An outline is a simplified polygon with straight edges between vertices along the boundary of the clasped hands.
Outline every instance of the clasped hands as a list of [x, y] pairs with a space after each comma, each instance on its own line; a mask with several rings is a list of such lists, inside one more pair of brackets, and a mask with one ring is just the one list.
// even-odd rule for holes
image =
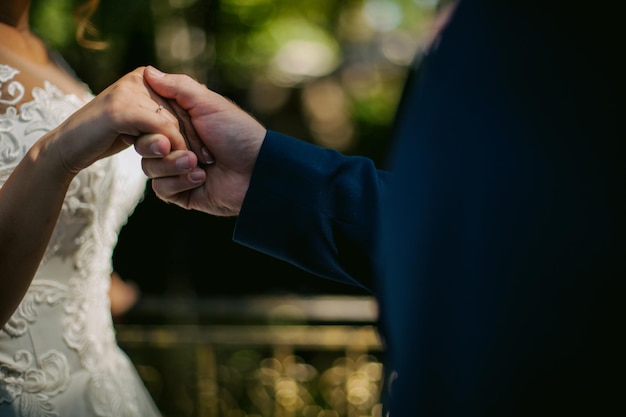
[[168, 135], [161, 132], [145, 134], [133, 138], [135, 149], [142, 157], [142, 169], [152, 181], [152, 187], [158, 197], [187, 209], [202, 211], [217, 216], [235, 216], [239, 213], [266, 130], [259, 122], [228, 99], [212, 91], [188, 76], [179, 74], [165, 74], [152, 67], [145, 67], [143, 71], [143, 78], [150, 91], [154, 92], [156, 102], [164, 108], [156, 107], [154, 111], [165, 118], [174, 119], [178, 125], [184, 141], [177, 134]]

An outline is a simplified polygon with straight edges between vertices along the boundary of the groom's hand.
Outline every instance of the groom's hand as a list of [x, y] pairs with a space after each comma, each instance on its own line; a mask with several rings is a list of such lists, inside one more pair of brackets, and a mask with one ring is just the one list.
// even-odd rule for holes
[[143, 157], [142, 166], [147, 176], [151, 178], [154, 191], [162, 199], [189, 209], [193, 209], [220, 216], [231, 216], [239, 213], [266, 130], [261, 124], [231, 101], [207, 88], [186, 75], [164, 74], [150, 66], [144, 71], [144, 77], [149, 86], [159, 95], [172, 101], [172, 108], [181, 122], [191, 150], [165, 153], [166, 145], [161, 143], [161, 139], [148, 144], [143, 139], [136, 142], [136, 149]]

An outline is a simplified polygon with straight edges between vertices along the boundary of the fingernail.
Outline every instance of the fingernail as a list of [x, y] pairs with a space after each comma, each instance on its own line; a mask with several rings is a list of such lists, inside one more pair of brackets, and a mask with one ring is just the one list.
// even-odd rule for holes
[[194, 183], [199, 183], [205, 180], [205, 175], [204, 171], [200, 170], [195, 170], [191, 172], [188, 175], [189, 180]]
[[215, 160], [212, 155], [208, 150], [206, 147], [202, 147], [201, 150], [201, 151], [203, 158], [205, 164], [210, 165], [215, 163]]
[[176, 168], [182, 171], [184, 171], [188, 170], [191, 166], [190, 161], [188, 156], [185, 156], [178, 158], [175, 163]]
[[163, 156], [163, 154], [159, 148], [159, 143], [157, 142], [155, 142], [150, 145], [150, 150], [153, 156]]
[[148, 71], [150, 71], [153, 76], [158, 77], [160, 78], [164, 76], [165, 74], [156, 68], [152, 66], [150, 66], [148, 67]]

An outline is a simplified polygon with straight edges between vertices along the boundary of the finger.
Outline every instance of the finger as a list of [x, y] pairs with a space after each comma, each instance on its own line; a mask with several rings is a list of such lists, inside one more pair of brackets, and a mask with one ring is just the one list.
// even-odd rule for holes
[[208, 165], [215, 163], [215, 159], [213, 156], [204, 145], [196, 130], [192, 123], [191, 118], [187, 112], [178, 105], [175, 101], [171, 100], [170, 103], [172, 111], [176, 114], [181, 126], [181, 130], [186, 140], [188, 148], [194, 152], [202, 163]]
[[159, 178], [179, 175], [188, 173], [198, 167], [198, 163], [197, 156], [191, 151], [174, 151], [161, 158], [152, 158], [146, 157], [142, 159], [142, 168], [145, 174], [150, 178]]
[[200, 157], [205, 165], [211, 165], [216, 163], [216, 160], [212, 153], [204, 146], [202, 146], [200, 152]]
[[133, 139], [134, 139], [134, 145], [136, 152], [144, 158], [161, 158], [170, 153], [171, 149], [171, 143], [168, 138], [161, 134], [145, 134]]
[[175, 124], [181, 124], [176, 114], [172, 108], [170, 103], [166, 100], [156, 94], [155, 92], [151, 91], [152, 98], [158, 105], [155, 112], [161, 116], [167, 118], [170, 123]]
[[162, 97], [152, 90], [145, 80], [144, 81], [149, 95], [156, 105], [155, 112], [160, 116], [165, 118], [174, 125], [177, 125], [183, 134], [184, 135], [180, 118], [180, 112], [175, 111], [174, 107], [176, 103]]
[[[166, 137], [170, 143], [170, 148], [176, 150], [184, 150], [188, 148], [180, 128], [179, 120], [170, 112], [165, 110], [156, 111], [159, 109], [159, 104], [151, 101], [151, 104], [145, 103], [126, 110], [122, 112], [118, 111], [114, 113], [112, 112], [113, 123], [118, 126], [118, 134], [126, 139], [130, 136], [138, 137], [147, 134], [160, 134]], [[168, 115], [161, 113], [167, 113]]]
[[125, 144], [129, 146], [131, 146], [135, 145], [137, 138], [137, 137], [125, 134], [121, 134], [120, 136], [119, 134], [119, 139]]
[[167, 135], [170, 140], [170, 149], [181, 150], [188, 149], [187, 139], [186, 139], [182, 124], [169, 102], [163, 98], [157, 95], [154, 91], [150, 90], [150, 95], [156, 106], [155, 112], [158, 117], [162, 118], [161, 122], [165, 122], [168, 130], [174, 128], [176, 132], [174, 135]]
[[195, 189], [206, 179], [206, 173], [201, 169], [196, 169], [187, 174], [175, 176], [152, 179], [152, 188], [156, 195], [160, 198], [167, 201], [176, 202], [182, 205], [179, 195], [187, 191]]

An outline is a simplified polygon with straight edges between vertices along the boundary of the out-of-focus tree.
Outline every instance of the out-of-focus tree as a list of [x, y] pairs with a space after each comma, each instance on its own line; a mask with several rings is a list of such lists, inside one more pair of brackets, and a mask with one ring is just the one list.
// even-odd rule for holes
[[97, 93], [124, 73], [139, 65], [154, 64], [166, 71], [187, 73], [212, 88], [231, 97], [254, 113], [272, 128], [345, 152], [365, 154], [380, 162], [384, 160], [388, 134], [407, 68], [427, 31], [438, 0], [135, 0], [128, 2], [117, 0], [102, 1], [93, 21], [101, 39], [109, 43], [109, 47], [102, 51], [90, 51], [78, 46], [74, 37], [75, 25], [71, 15], [82, 0], [35, 0], [33, 7], [33, 24], [53, 46], [61, 51], [84, 81]]

